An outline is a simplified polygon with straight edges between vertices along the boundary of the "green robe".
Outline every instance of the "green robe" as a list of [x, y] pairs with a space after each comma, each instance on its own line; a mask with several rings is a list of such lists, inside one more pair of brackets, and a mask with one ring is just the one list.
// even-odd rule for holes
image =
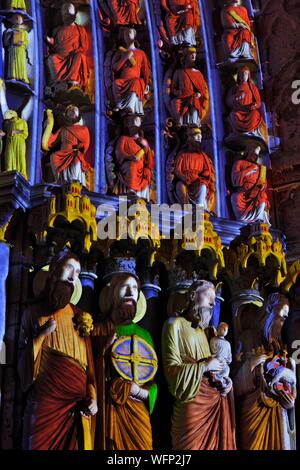
[[[7, 79], [13, 79], [22, 81], [26, 83], [30, 83], [29, 82], [27, 71], [27, 60], [26, 53], [28, 45], [28, 32], [21, 28], [13, 28], [6, 31], [4, 41], [8, 48], [8, 56]], [[18, 45], [14, 44], [14, 37], [18, 42], [22, 42], [22, 45]], [[18, 35], [18, 38], [15, 36]]]
[[10, 4], [10, 8], [18, 9], [26, 11], [26, 5], [25, 0], [11, 0]]
[[[17, 117], [12, 119], [4, 121], [5, 123], [5, 128], [7, 135], [5, 151], [4, 155], [5, 165], [5, 171], [17, 171], [27, 179], [26, 156], [26, 140], [28, 136], [28, 129], [27, 122], [21, 118]], [[21, 129], [22, 133], [13, 135], [12, 131]]]

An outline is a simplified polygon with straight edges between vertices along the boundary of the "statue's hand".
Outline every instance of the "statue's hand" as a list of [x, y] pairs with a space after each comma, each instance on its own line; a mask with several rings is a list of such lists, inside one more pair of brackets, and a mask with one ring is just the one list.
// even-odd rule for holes
[[287, 394], [281, 390], [280, 390], [276, 392], [276, 394], [279, 398], [280, 403], [283, 408], [287, 409], [291, 409], [294, 407], [295, 403], [295, 398], [292, 396]]
[[140, 400], [145, 401], [147, 400], [149, 395], [149, 391], [145, 389], [142, 388], [134, 382], [132, 382], [130, 393], [130, 396], [133, 398], [139, 399]]
[[53, 317], [49, 318], [46, 323], [40, 327], [39, 331], [39, 335], [47, 336], [54, 332], [56, 329], [57, 324]]
[[221, 388], [221, 394], [223, 395], [227, 395], [231, 390], [233, 385], [232, 382], [232, 380], [228, 377], [223, 378], [226, 380], [226, 384], [225, 386]]
[[213, 357], [209, 359], [206, 362], [206, 371], [213, 372], [220, 372], [225, 366], [224, 362], [223, 362], [216, 358]]
[[87, 418], [91, 417], [89, 416], [94, 416], [97, 412], [98, 410], [97, 401], [94, 399], [90, 399], [81, 411], [81, 414]]
[[144, 93], [144, 95], [147, 95], [149, 93], [150, 89], [149, 85], [148, 84], [145, 88]]

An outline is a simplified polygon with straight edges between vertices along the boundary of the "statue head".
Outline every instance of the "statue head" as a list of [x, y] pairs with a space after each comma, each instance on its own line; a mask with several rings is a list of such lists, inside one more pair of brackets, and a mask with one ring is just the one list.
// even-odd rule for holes
[[244, 83], [250, 80], [251, 78], [251, 73], [249, 67], [245, 66], [243, 66], [238, 72], [238, 77], [237, 81], [240, 85], [240, 83]]
[[20, 14], [13, 14], [10, 18], [10, 22], [15, 26], [20, 26], [24, 24], [24, 20], [22, 15]]
[[81, 118], [80, 112], [78, 107], [73, 105], [69, 105], [65, 110], [64, 114], [66, 123], [69, 124], [73, 124], [79, 122]]
[[124, 127], [127, 133], [132, 136], [133, 135], [140, 134], [141, 130], [142, 120], [140, 116], [136, 115], [128, 115], [126, 117], [125, 116]]
[[63, 3], [61, 7], [61, 13], [63, 24], [68, 25], [69, 25], [75, 22], [76, 18], [77, 12], [76, 8], [74, 4], [69, 2], [67, 3]]
[[224, 322], [220, 322], [217, 328], [217, 332], [218, 336], [222, 337], [226, 337], [226, 336], [228, 333], [229, 328], [228, 324]]
[[195, 65], [197, 56], [197, 49], [194, 47], [187, 47], [185, 51], [185, 66], [191, 66]]
[[64, 307], [70, 302], [74, 289], [76, 283], [79, 277], [81, 270], [81, 266], [79, 258], [75, 255], [71, 253], [64, 253], [54, 257], [50, 264], [49, 275], [46, 282], [45, 287], [40, 297], [43, 299], [45, 306], [45, 310], [54, 311]]
[[18, 115], [16, 111], [12, 110], [9, 110], [5, 112], [4, 116], [4, 120], [10, 120], [18, 118]]
[[261, 149], [261, 145], [256, 142], [252, 142], [247, 148], [246, 155], [246, 159], [249, 161], [253, 162], [257, 162], [258, 159], [260, 155]]
[[185, 318], [192, 323], [192, 327], [196, 328], [200, 327], [200, 328], [204, 329], [208, 327], [211, 320], [213, 307], [214, 307], [216, 295], [214, 286], [211, 282], [204, 280], [200, 280], [193, 283], [189, 290], [189, 303], [185, 312]]
[[137, 36], [137, 32], [135, 28], [131, 26], [128, 26], [120, 28], [119, 36], [119, 40], [121, 44], [122, 43], [127, 47], [135, 41]]
[[289, 301], [283, 294], [279, 293], [273, 293], [268, 296], [265, 308], [267, 316], [266, 316], [264, 324], [264, 334], [265, 338], [269, 343], [273, 340], [281, 340], [281, 331], [285, 321], [288, 317], [289, 309]]
[[114, 275], [110, 283], [111, 301], [110, 317], [116, 325], [131, 323], [135, 316], [137, 311], [137, 305], [139, 297], [140, 285], [139, 280], [134, 276], [129, 273], [120, 273], [115, 275]]
[[199, 152], [201, 151], [202, 133], [201, 129], [199, 128], [190, 128], [187, 133], [187, 144], [188, 148], [192, 151]]
[[229, 5], [238, 6], [242, 5], [242, 0], [230, 0], [228, 1], [227, 1], [226, 5]]

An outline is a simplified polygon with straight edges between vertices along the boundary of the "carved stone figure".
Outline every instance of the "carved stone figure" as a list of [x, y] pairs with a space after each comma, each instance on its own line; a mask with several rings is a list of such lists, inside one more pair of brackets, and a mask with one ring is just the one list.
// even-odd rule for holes
[[254, 322], [252, 327], [242, 333], [240, 340], [237, 372], [233, 378], [235, 394], [239, 397], [239, 404], [238, 411], [240, 444], [242, 450], [290, 450], [295, 448], [294, 406], [296, 394], [296, 384], [295, 363], [293, 359], [287, 356], [286, 348], [282, 342], [281, 333], [283, 325], [289, 313], [289, 304], [287, 298], [278, 292], [269, 295], [265, 307], [265, 313], [262, 323]]
[[222, 36], [223, 47], [228, 60], [233, 61], [244, 59], [253, 60], [252, 50], [255, 46], [254, 37], [251, 28], [251, 24], [247, 9], [242, 4], [242, 0], [229, 0], [226, 4], [221, 13], [221, 19], [224, 30], [223, 37]]
[[92, 319], [90, 315], [82, 311], [71, 303], [71, 297], [79, 281], [81, 267], [78, 259], [75, 255], [66, 252], [52, 261], [46, 282], [34, 303], [29, 306], [23, 315], [20, 333], [18, 367], [22, 390], [28, 393], [24, 422], [22, 446], [24, 450], [74, 450], [93, 449], [92, 442], [90, 416], [97, 412], [96, 389], [93, 360], [88, 334], [92, 328]]
[[76, 106], [69, 105], [64, 112], [64, 124], [54, 133], [52, 133], [54, 122], [53, 115], [51, 110], [47, 110], [47, 122], [43, 137], [42, 147], [46, 151], [60, 143], [60, 149], [52, 153], [50, 158], [52, 170], [57, 183], [71, 182], [75, 180], [79, 181], [82, 185], [86, 185], [86, 181], [85, 174], [90, 167], [85, 157], [90, 144], [90, 135], [88, 127], [83, 125], [81, 116], [79, 110]]
[[200, 20], [197, 2], [194, 0], [161, 0], [162, 7], [166, 13], [166, 23], [167, 31], [171, 44], [176, 45], [181, 45], [196, 46], [196, 37], [195, 35], [197, 30], [200, 25]]
[[180, 450], [234, 450], [236, 446], [235, 440], [234, 409], [231, 383], [226, 386], [217, 387], [210, 381], [208, 373], [217, 373], [222, 371], [225, 364], [212, 356], [205, 330], [209, 325], [215, 300], [215, 289], [212, 283], [205, 281], [197, 281], [192, 284], [189, 293], [189, 301], [181, 316], [172, 317], [164, 324], [162, 336], [162, 353], [164, 370], [169, 389], [175, 400], [172, 423], [172, 439], [173, 449]]
[[117, 52], [113, 55], [111, 64], [112, 70], [112, 89], [115, 111], [120, 111], [125, 114], [144, 114], [143, 104], [146, 99], [146, 95], [149, 94], [149, 85], [151, 74], [151, 70], [149, 61], [144, 51], [135, 47], [136, 31], [134, 28], [126, 27], [121, 29], [121, 44]]
[[230, 370], [229, 365], [232, 361], [232, 357], [231, 344], [225, 338], [228, 332], [228, 324], [224, 322], [220, 322], [217, 328], [217, 335], [211, 338], [210, 343], [210, 348], [213, 355], [220, 361], [224, 363], [224, 368], [220, 372], [216, 373], [213, 372], [211, 373], [213, 381], [217, 383], [221, 383], [224, 387], [232, 381], [229, 377]]
[[28, 127], [27, 122], [31, 114], [33, 101], [31, 97], [23, 109], [20, 117], [17, 112], [8, 108], [6, 98], [5, 85], [2, 79], [0, 79], [0, 98], [2, 114], [4, 118], [4, 129], [6, 136], [6, 143], [4, 153], [4, 161], [5, 171], [17, 171], [27, 179], [26, 144], [26, 140], [28, 137]]
[[261, 112], [261, 100], [259, 91], [257, 87], [254, 83], [251, 77], [251, 73], [249, 68], [245, 66], [238, 71], [237, 83], [231, 88], [227, 96], [227, 104], [231, 111], [229, 117], [229, 123], [233, 134], [245, 134], [264, 139], [260, 129], [260, 128], [264, 122]]
[[187, 126], [191, 125], [199, 127], [208, 110], [209, 102], [209, 95], [207, 85], [202, 73], [196, 67], [196, 48], [187, 48], [185, 52], [184, 60], [182, 68], [176, 70], [171, 80], [170, 92], [171, 102], [170, 104], [173, 118], [174, 118], [178, 126]]
[[[110, 284], [102, 292], [100, 302], [102, 321], [96, 324], [93, 333], [93, 340], [95, 344], [95, 350], [99, 351], [95, 358], [98, 381], [99, 401], [103, 399], [103, 393], [105, 393], [105, 404], [107, 412], [105, 418], [106, 423], [102, 427], [105, 434], [103, 441], [104, 448], [114, 450], [152, 450], [152, 432], [150, 420], [150, 414], [154, 408], [157, 392], [157, 386], [152, 380], [139, 383], [139, 373], [133, 373], [132, 378], [127, 377], [131, 374], [131, 365], [127, 364], [126, 374], [124, 374], [124, 367], [116, 367], [116, 363], [124, 345], [119, 350], [115, 345], [125, 337], [128, 344], [129, 350], [135, 349], [134, 361], [142, 361], [141, 352], [138, 343], [145, 343], [145, 350], [153, 347], [153, 342], [149, 332], [135, 323], [145, 314], [146, 305], [142, 306], [143, 295], [140, 290], [139, 280], [132, 273], [118, 272], [111, 276]], [[101, 383], [102, 377], [107, 377], [106, 394]], [[151, 377], [155, 374], [150, 359], [148, 369]], [[100, 363], [104, 353], [106, 363], [105, 367]], [[95, 445], [99, 447], [99, 435], [97, 431]], [[135, 346], [132, 345], [132, 341], [136, 341]], [[123, 349], [123, 360], [125, 354]]]
[[174, 162], [174, 176], [175, 194], [178, 201], [183, 204], [193, 203], [194, 204], [201, 204], [205, 210], [210, 210], [213, 203], [213, 199], [215, 191], [215, 176], [213, 164], [211, 160], [207, 154], [203, 152], [201, 147], [202, 135], [201, 130], [197, 128], [193, 128], [189, 132], [186, 143], [176, 156]]
[[61, 7], [61, 13], [63, 25], [54, 29], [51, 37], [47, 37], [47, 42], [49, 46], [50, 55], [48, 56], [46, 61], [48, 66], [49, 74], [50, 84], [61, 81], [66, 82], [71, 86], [79, 86], [83, 91], [87, 91], [89, 73], [87, 59], [88, 43], [88, 39], [86, 31], [84, 27], [76, 24], [76, 7], [71, 3], [64, 3]]
[[241, 220], [250, 223], [256, 222], [260, 220], [266, 223], [270, 223], [268, 214], [270, 205], [267, 193], [266, 168], [263, 164], [259, 163], [261, 147], [255, 142], [248, 147], [244, 158], [236, 161], [233, 166], [231, 175], [232, 183], [236, 190], [231, 196], [232, 206], [237, 220]]
[[14, 14], [10, 19], [11, 27], [6, 30], [3, 35], [3, 42], [8, 51], [7, 78], [18, 80], [29, 83], [27, 72], [27, 57], [28, 37], [28, 33], [25, 27], [23, 17], [21, 14]]

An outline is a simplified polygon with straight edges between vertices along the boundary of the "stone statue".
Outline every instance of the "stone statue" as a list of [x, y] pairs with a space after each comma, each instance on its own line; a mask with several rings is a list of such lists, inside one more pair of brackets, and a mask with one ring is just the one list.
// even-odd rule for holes
[[[102, 321], [96, 324], [93, 333], [94, 350], [100, 349], [100, 354], [95, 356], [95, 361], [98, 380], [98, 391], [103, 392], [103, 388], [99, 382], [103, 377], [107, 377], [105, 399], [107, 413], [105, 417], [106, 424], [101, 428], [106, 430], [102, 445], [107, 449], [114, 450], [152, 450], [152, 432], [150, 418], [156, 399], [157, 387], [153, 380], [141, 385], [135, 380], [124, 377], [112, 364], [113, 356], [112, 349], [116, 340], [126, 336], [128, 340], [144, 341], [145, 347], [153, 347], [153, 342], [149, 332], [136, 324], [145, 313], [146, 306], [140, 307], [142, 296], [140, 289], [140, 282], [133, 273], [119, 272], [112, 275], [109, 285], [102, 292], [100, 300], [101, 304]], [[105, 353], [106, 366], [104, 371], [99, 362]], [[99, 446], [97, 429], [95, 447]], [[138, 348], [134, 359], [138, 359]], [[139, 308], [143, 308], [142, 315]], [[103, 396], [98, 398], [103, 401]], [[131, 371], [131, 367], [126, 370]]]
[[230, 90], [227, 96], [227, 104], [231, 111], [229, 117], [229, 122], [232, 133], [236, 135], [241, 134], [257, 137], [264, 139], [262, 134], [260, 128], [264, 122], [261, 110], [261, 100], [259, 91], [252, 79], [250, 70], [247, 66], [243, 66], [238, 72], [237, 82]]
[[3, 42], [8, 51], [7, 79], [19, 80], [29, 84], [27, 72], [27, 57], [28, 37], [28, 33], [25, 27], [23, 16], [20, 14], [13, 14], [9, 19], [12, 25], [11, 27], [6, 30], [3, 35]]
[[222, 39], [224, 51], [229, 61], [234, 62], [241, 59], [244, 60], [253, 60], [253, 56], [252, 51], [255, 46], [254, 36], [251, 30], [251, 24], [247, 9], [242, 4], [242, 0], [231, 0], [226, 2], [226, 4], [221, 13], [221, 19], [224, 30]]
[[125, 124], [125, 132], [117, 141], [115, 149], [117, 181], [117, 185], [116, 192], [119, 194], [131, 192], [142, 198], [150, 200], [150, 189], [152, 181], [152, 170], [154, 166], [154, 161], [153, 152], [150, 147], [148, 142], [144, 137], [141, 128], [141, 118], [138, 116], [127, 116]]
[[64, 124], [54, 133], [52, 133], [54, 122], [53, 115], [51, 110], [47, 110], [47, 120], [42, 143], [43, 150], [47, 151], [59, 143], [60, 143], [60, 149], [52, 153], [50, 158], [52, 170], [57, 183], [71, 182], [76, 180], [85, 186], [86, 182], [85, 173], [89, 170], [90, 166], [85, 157], [90, 145], [90, 136], [88, 127], [83, 125], [79, 109], [75, 106], [69, 104], [64, 113]]
[[[22, 446], [24, 450], [93, 450], [90, 417], [97, 413], [96, 388], [93, 360], [89, 334], [92, 328], [92, 317], [87, 313], [82, 311], [70, 302], [72, 295], [77, 289], [81, 267], [78, 257], [70, 253], [64, 253], [53, 260], [50, 266], [49, 274], [35, 302], [28, 307], [23, 314], [20, 333], [18, 367], [22, 390], [28, 393], [24, 419]], [[76, 298], [73, 302], [79, 301], [80, 295]]]
[[231, 196], [231, 200], [236, 219], [251, 223], [261, 221], [269, 224], [269, 210], [270, 204], [268, 198], [267, 191], [266, 168], [263, 164], [259, 163], [261, 148], [255, 141], [247, 146], [245, 157], [236, 161], [233, 166], [231, 175], [232, 183], [236, 190]]
[[161, 0], [162, 7], [166, 13], [166, 25], [169, 38], [172, 45], [179, 45], [196, 46], [196, 32], [200, 25], [200, 20], [198, 6], [196, 0]]
[[131, 27], [125, 27], [120, 30], [121, 39], [118, 51], [113, 55], [111, 64], [112, 76], [112, 89], [115, 111], [120, 111], [124, 114], [144, 114], [143, 104], [149, 92], [149, 85], [151, 74], [151, 70], [149, 61], [145, 52], [135, 46], [136, 30]]
[[197, 126], [199, 127], [208, 110], [209, 104], [209, 94], [207, 85], [202, 73], [196, 67], [196, 49], [192, 47], [185, 49], [183, 64], [182, 68], [176, 70], [171, 80], [170, 93], [171, 101], [170, 105], [172, 115], [178, 126]]
[[88, 37], [85, 28], [76, 23], [76, 7], [71, 3], [64, 3], [61, 7], [61, 13], [63, 25], [54, 29], [51, 37], [46, 36], [49, 47], [50, 54], [47, 58], [46, 62], [48, 66], [50, 84], [54, 84], [57, 82], [66, 82], [71, 86], [79, 86], [85, 93], [87, 90], [89, 73], [87, 60], [88, 42]]
[[202, 134], [201, 129], [195, 128], [191, 128], [188, 134], [186, 143], [178, 153], [174, 160], [174, 186], [176, 199], [182, 204], [186, 204], [190, 203], [203, 205], [204, 210], [211, 210], [214, 202], [215, 186], [215, 174], [213, 164], [208, 155], [202, 151], [201, 143], [202, 139]]
[[238, 353], [237, 371], [233, 378], [235, 393], [239, 401], [239, 407], [238, 411], [240, 444], [242, 450], [290, 450], [295, 448], [294, 407], [296, 395], [296, 384], [295, 361], [287, 355], [286, 348], [282, 341], [281, 334], [282, 328], [289, 312], [289, 304], [287, 298], [279, 293], [273, 293], [267, 298], [264, 317], [262, 322], [254, 322], [252, 326], [241, 334]]
[[219, 361], [224, 363], [224, 368], [219, 372], [215, 373], [213, 372], [211, 373], [212, 379], [215, 383], [220, 383], [224, 388], [231, 383], [231, 379], [229, 377], [230, 370], [229, 365], [232, 361], [232, 357], [231, 344], [225, 338], [228, 332], [228, 324], [224, 322], [220, 322], [217, 328], [217, 335], [211, 338], [210, 343], [210, 348], [212, 353]]
[[162, 354], [165, 377], [168, 383], [170, 393], [174, 396], [175, 400], [172, 423], [172, 445], [175, 450], [236, 450], [234, 416], [234, 408], [232, 392], [232, 384], [218, 387], [211, 382], [209, 376], [210, 372], [219, 373], [224, 369], [225, 363], [212, 356], [205, 330], [209, 325], [215, 300], [215, 289], [213, 284], [207, 281], [195, 281], [190, 288], [188, 304], [180, 316], [169, 318], [164, 325], [162, 335]]
[[17, 171], [26, 179], [28, 179], [27, 173], [26, 150], [26, 140], [28, 137], [28, 127], [27, 122], [31, 114], [32, 110], [33, 99], [31, 97], [23, 109], [20, 116], [18, 116], [17, 112], [8, 108], [6, 97], [5, 85], [4, 81], [0, 78], [0, 100], [1, 108], [4, 119], [4, 129], [6, 136], [6, 142], [4, 154], [4, 161], [5, 171]]

